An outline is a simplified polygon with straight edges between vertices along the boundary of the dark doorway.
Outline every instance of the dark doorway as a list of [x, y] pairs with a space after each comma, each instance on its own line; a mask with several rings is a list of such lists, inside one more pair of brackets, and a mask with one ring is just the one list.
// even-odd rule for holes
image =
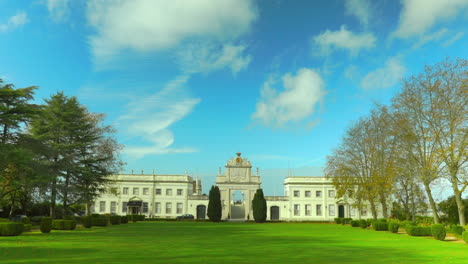
[[198, 205], [197, 208], [197, 219], [205, 219], [206, 213], [206, 206], [204, 205]]
[[270, 209], [270, 220], [275, 221], [275, 220], [279, 220], [279, 207], [277, 206], [272, 206]]
[[340, 218], [344, 218], [345, 216], [345, 214], [344, 205], [339, 205], [338, 208], [338, 217]]

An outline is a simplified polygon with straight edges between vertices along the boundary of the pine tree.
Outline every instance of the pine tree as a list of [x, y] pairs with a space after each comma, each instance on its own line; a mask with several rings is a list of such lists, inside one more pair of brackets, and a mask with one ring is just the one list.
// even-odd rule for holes
[[262, 223], [266, 221], [267, 215], [267, 208], [266, 201], [264, 197], [263, 190], [258, 188], [255, 194], [252, 202], [253, 210], [253, 214], [254, 218], [257, 223]]
[[209, 194], [208, 215], [209, 219], [213, 222], [218, 222], [221, 220], [222, 210], [220, 195], [220, 191], [218, 187], [215, 185], [211, 187]]

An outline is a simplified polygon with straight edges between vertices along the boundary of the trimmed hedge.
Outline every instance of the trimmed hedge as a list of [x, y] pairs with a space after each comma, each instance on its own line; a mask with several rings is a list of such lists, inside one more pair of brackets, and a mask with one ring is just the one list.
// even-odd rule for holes
[[441, 224], [435, 224], [431, 226], [431, 232], [433, 237], [438, 240], [444, 240], [446, 236], [446, 232], [445, 227]]
[[24, 224], [24, 228], [23, 232], [31, 232], [32, 228], [32, 224]]
[[112, 215], [114, 216], [110, 216], [110, 221], [112, 225], [120, 225], [121, 223], [121, 217], [117, 215]]
[[449, 232], [457, 235], [462, 235], [463, 231], [465, 231], [463, 227], [459, 225], [452, 225], [449, 230]]
[[388, 223], [384, 222], [376, 221], [372, 223], [372, 226], [375, 231], [388, 231]]
[[92, 217], [90, 216], [85, 216], [81, 218], [82, 225], [86, 228], [91, 228], [92, 226]]
[[127, 215], [129, 219], [129, 221], [137, 222], [138, 221], [144, 221], [145, 217], [145, 215]]
[[399, 229], [399, 225], [400, 227], [399, 223], [395, 222], [389, 222], [388, 225], [388, 231], [390, 231], [392, 233], [397, 233]]
[[359, 221], [359, 225], [362, 229], [366, 229], [368, 226], [368, 224], [366, 220], [361, 220]]
[[0, 236], [17, 236], [21, 234], [23, 232], [24, 228], [24, 224], [16, 222], [1, 222], [0, 225]]
[[129, 221], [127, 216], [121, 216], [121, 224], [127, 224], [128, 222]]
[[52, 228], [52, 218], [48, 217], [43, 217], [41, 221], [40, 228], [41, 232], [44, 233], [50, 233], [50, 232]]
[[26, 217], [21, 219], [21, 223], [26, 224], [31, 224], [31, 221], [29, 217]]
[[342, 224], [350, 224], [350, 223], [352, 220], [352, 218], [343, 218], [342, 220]]
[[408, 225], [406, 228], [406, 232], [411, 236], [432, 236], [431, 227], [427, 227], [417, 226]]
[[107, 226], [109, 222], [108, 218], [104, 216], [101, 216], [97, 217], [92, 217], [91, 220], [92, 226]]
[[381, 218], [376, 221], [383, 222], [387, 222], [387, 219], [385, 218]]
[[351, 220], [350, 223], [351, 226], [354, 227], [360, 227], [360, 222], [357, 220]]
[[464, 231], [462, 234], [462, 238], [468, 245], [468, 231]]
[[335, 223], [338, 224], [342, 224], [343, 220], [343, 218], [334, 218]]
[[52, 229], [55, 230], [74, 230], [76, 227], [76, 221], [74, 220], [53, 220], [52, 223]]
[[10, 220], [6, 218], [0, 218], [0, 222], [10, 222]]
[[32, 218], [31, 216], [31, 221], [33, 225], [39, 226], [41, 223], [43, 216], [33, 216]]

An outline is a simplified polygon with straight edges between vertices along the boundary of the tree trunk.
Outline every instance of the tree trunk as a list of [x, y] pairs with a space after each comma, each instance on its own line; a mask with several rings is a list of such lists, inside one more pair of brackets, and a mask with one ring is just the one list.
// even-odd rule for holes
[[52, 182], [51, 187], [51, 197], [50, 212], [50, 216], [53, 220], [55, 217], [56, 201], [57, 191], [56, 187], [57, 183], [55, 178]]
[[384, 195], [382, 195], [384, 194], [380, 195], [380, 202], [382, 206], [383, 217], [386, 218], [388, 218], [388, 212], [387, 201]]
[[424, 183], [425, 190], [429, 200], [432, 211], [433, 211], [434, 221], [435, 224], [439, 224], [440, 223], [440, 219], [439, 218], [437, 209], [436, 204], [433, 198], [430, 187], [429, 188], [429, 184], [426, 180]]
[[415, 198], [414, 187], [414, 183], [412, 183], [411, 186], [411, 202], [412, 206], [411, 211], [411, 219], [414, 223], [416, 220], [416, 211]]
[[64, 214], [67, 215], [68, 215], [69, 212], [68, 207], [68, 189], [70, 177], [68, 170], [66, 173], [64, 186], [63, 193], [63, 202]]
[[371, 212], [374, 220], [377, 220], [377, 212], [375, 204], [373, 201], [370, 201]]

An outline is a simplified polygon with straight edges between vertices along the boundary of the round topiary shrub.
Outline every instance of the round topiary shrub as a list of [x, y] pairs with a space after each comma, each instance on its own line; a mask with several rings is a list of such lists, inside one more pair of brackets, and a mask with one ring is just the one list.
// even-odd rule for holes
[[372, 223], [372, 226], [375, 231], [388, 231], [388, 224], [385, 222], [376, 221]]
[[82, 223], [85, 228], [91, 228], [92, 226], [92, 217], [90, 216], [86, 216], [82, 217]]
[[368, 226], [368, 224], [366, 220], [361, 220], [359, 221], [359, 225], [362, 229], [366, 229]]
[[24, 224], [24, 228], [23, 232], [31, 232], [32, 228], [32, 224]]
[[1, 222], [0, 225], [0, 236], [17, 236], [21, 234], [23, 232], [24, 228], [24, 224], [15, 222]]
[[438, 240], [444, 240], [446, 236], [446, 232], [445, 227], [441, 224], [435, 224], [431, 226], [431, 232], [433, 237]]
[[390, 231], [392, 233], [398, 233], [399, 227], [400, 226], [399, 223], [393, 222], [389, 222], [388, 225], [388, 231]]
[[351, 226], [354, 227], [360, 227], [360, 224], [358, 220], [351, 220], [350, 223]]
[[334, 218], [335, 223], [338, 224], [342, 224], [343, 219], [341, 218]]
[[43, 217], [41, 221], [40, 228], [41, 232], [44, 233], [50, 233], [50, 232], [52, 229], [52, 218], [48, 217]]
[[464, 231], [462, 234], [462, 238], [465, 242], [466, 243], [468, 244], [468, 231]]
[[419, 226], [408, 225], [406, 228], [406, 232], [411, 236], [432, 236], [431, 227], [427, 227]]

